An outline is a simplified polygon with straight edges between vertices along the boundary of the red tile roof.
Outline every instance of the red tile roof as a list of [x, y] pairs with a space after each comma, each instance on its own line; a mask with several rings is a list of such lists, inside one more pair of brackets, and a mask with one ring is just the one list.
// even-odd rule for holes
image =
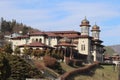
[[74, 31], [47, 31], [49, 32], [57, 34], [60, 34], [65, 33], [63, 34], [67, 33], [70, 34], [71, 33], [75, 33], [80, 34], [80, 32]]
[[25, 47], [23, 46], [34, 47], [49, 47], [49, 46], [39, 42], [33, 42], [29, 44], [18, 45], [20, 46], [18, 47]]
[[28, 38], [30, 37], [27, 35], [22, 35], [24, 36], [20, 36], [12, 38], [10, 39], [16, 40]]
[[49, 32], [45, 32], [46, 35], [50, 37], [60, 37], [60, 36], [54, 33]]
[[62, 37], [73, 38], [77, 38], [81, 35], [75, 34], [68, 34], [62, 35], [63, 34], [59, 35]]
[[55, 47], [61, 46], [70, 47], [77, 47], [74, 45], [69, 43], [62, 42], [62, 43], [57, 44], [59, 45], [55, 45]]
[[28, 34], [31, 36], [36, 36], [41, 35], [45, 36], [46, 35], [45, 32], [39, 32], [41, 31], [32, 33]]

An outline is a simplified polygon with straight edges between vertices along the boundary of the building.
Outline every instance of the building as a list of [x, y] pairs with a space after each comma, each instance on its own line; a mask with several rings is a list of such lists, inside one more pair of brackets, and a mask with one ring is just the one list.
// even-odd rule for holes
[[[90, 36], [90, 29], [91, 25], [90, 25], [88, 20], [85, 18], [86, 19], [82, 20], [80, 26], [81, 32], [75, 31], [45, 31], [47, 32], [43, 31], [30, 33], [26, 35], [16, 37], [12, 38], [11, 39], [12, 47], [14, 51], [16, 47], [19, 46], [22, 52], [22, 50], [26, 44], [28, 46], [31, 48], [38, 48], [42, 49], [41, 47], [45, 46], [48, 47], [48, 46], [50, 47], [57, 48], [55, 47], [65, 48], [65, 53], [69, 56], [65, 56], [71, 58], [70, 52], [71, 53], [75, 56], [75, 54], [76, 52], [82, 56], [81, 58], [83, 58], [87, 60], [89, 62], [95, 61], [99, 61], [101, 62], [103, 61], [103, 57], [104, 47], [102, 44], [103, 42], [104, 41], [100, 40], [100, 27], [95, 24], [92, 28], [91, 32], [92, 34], [92, 36]], [[74, 52], [73, 50], [74, 48]]]

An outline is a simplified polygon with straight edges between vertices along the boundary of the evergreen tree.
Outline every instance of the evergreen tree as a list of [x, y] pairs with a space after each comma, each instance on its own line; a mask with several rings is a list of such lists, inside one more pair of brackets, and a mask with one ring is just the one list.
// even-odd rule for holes
[[2, 60], [3, 66], [1, 68], [1, 80], [7, 80], [11, 75], [11, 67], [8, 60], [7, 60], [4, 56]]
[[11, 47], [11, 44], [6, 44], [4, 47], [5, 54], [6, 53], [12, 54], [13, 51]]
[[21, 58], [21, 57], [14, 55], [8, 54], [0, 53], [0, 80], [25, 80], [27, 78], [39, 78], [43, 77], [42, 73], [36, 68], [35, 67], [34, 65], [29, 64], [26, 60]]
[[20, 55], [21, 52], [20, 51], [19, 47], [16, 47], [14, 51], [14, 52], [16, 55]]

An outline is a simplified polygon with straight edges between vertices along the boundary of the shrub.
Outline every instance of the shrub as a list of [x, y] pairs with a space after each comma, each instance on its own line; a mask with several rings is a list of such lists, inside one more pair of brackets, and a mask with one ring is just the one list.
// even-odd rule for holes
[[57, 62], [57, 60], [56, 59], [51, 57], [47, 55], [48, 56], [44, 56], [43, 60], [44, 58], [44, 62], [45, 66], [49, 67], [50, 68], [54, 68]]
[[45, 66], [50, 68], [53, 69], [54, 69], [54, 71], [61, 74], [63, 72], [63, 68], [62, 70], [61, 66], [59, 62], [58, 63], [56, 59], [47, 55], [45, 56], [43, 57], [45, 58], [43, 58]]
[[72, 60], [67, 59], [67, 61], [68, 65], [73, 66], [82, 66], [82, 61], [80, 60], [74, 59], [70, 59]]
[[100, 65], [116, 65], [113, 63], [100, 63]]
[[79, 68], [75, 70], [68, 72], [67, 72], [60, 76], [61, 80], [69, 80], [69, 78], [73, 75], [85, 73], [88, 73], [98, 65], [98, 63], [96, 62], [90, 65], [84, 66], [86, 67]]

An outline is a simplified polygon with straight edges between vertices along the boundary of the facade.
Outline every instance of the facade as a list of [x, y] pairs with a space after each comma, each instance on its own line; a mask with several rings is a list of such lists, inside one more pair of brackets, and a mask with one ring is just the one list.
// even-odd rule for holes
[[[85, 58], [88, 62], [94, 61], [98, 61], [102, 62], [103, 60], [103, 55], [104, 49], [102, 43], [104, 41], [100, 40], [100, 27], [95, 24], [92, 28], [91, 32], [92, 34], [92, 36], [90, 36], [90, 26], [89, 22], [85, 17], [85, 19], [81, 21], [80, 28], [81, 28], [81, 32], [75, 31], [47, 31], [41, 32], [43, 31], [37, 32], [33, 32], [26, 35], [16, 37], [12, 38], [11, 39], [12, 47], [14, 51], [16, 47], [19, 46], [21, 50], [25, 45], [26, 45], [32, 48], [36, 48], [40, 47], [39, 48], [43, 47], [43, 45], [48, 47], [48, 46], [53, 48], [60, 47], [67, 49], [65, 50], [73, 49], [79, 54]], [[36, 42], [40, 43], [39, 45], [35, 43]], [[74, 55], [74, 51], [72, 51], [73, 56]], [[42, 43], [42, 47], [41, 45]], [[70, 54], [69, 52], [68, 54]], [[70, 55], [69, 57], [71, 57]], [[35, 46], [32, 46], [33, 45]]]

